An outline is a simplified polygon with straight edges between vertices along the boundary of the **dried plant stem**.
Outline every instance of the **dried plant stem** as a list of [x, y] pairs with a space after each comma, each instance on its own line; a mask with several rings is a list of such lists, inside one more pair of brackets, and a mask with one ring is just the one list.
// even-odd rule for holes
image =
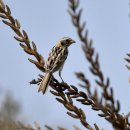
[[[75, 97], [78, 102], [81, 99], [77, 99], [78, 97], [87, 98], [87, 95], [83, 92], [78, 92], [78, 90], [75, 86], [71, 85], [71, 86], [68, 85], [63, 83], [58, 83], [58, 82], [55, 78], [55, 80], [52, 80], [56, 82], [51, 82], [50, 86], [51, 84], [51, 87], [56, 91], [51, 91], [52, 94], [58, 97], [59, 98], [56, 98], [57, 101], [64, 105], [64, 107], [68, 110], [67, 114], [72, 117], [76, 119], [80, 119], [81, 122], [83, 126], [90, 130], [94, 130], [94, 128], [91, 127], [86, 120], [86, 116], [84, 112], [81, 108], [76, 107], [73, 102], [73, 100]], [[94, 127], [95, 126], [95, 130], [99, 130], [98, 126], [95, 123]], [[57, 83], [60, 84], [58, 86]], [[85, 98], [84, 102], [86, 100]]]
[[37, 48], [34, 42], [32, 40], [32, 46], [31, 48], [31, 44], [28, 36], [25, 30], [22, 30], [21, 32], [21, 26], [18, 20], [13, 18], [11, 14], [11, 11], [8, 5], [5, 6], [3, 2], [2, 1], [2, 0], [0, 2], [0, 17], [5, 20], [2, 20], [2, 22], [8, 26], [15, 32], [16, 36], [13, 37], [16, 39], [19, 43], [20, 41], [20, 45], [24, 50], [24, 51], [30, 55], [33, 55], [36, 59], [37, 61], [30, 59], [29, 60], [30, 62], [34, 64], [43, 72], [45, 72], [44, 63], [45, 65], [44, 61], [44, 58], [37, 52]]
[[[130, 54], [127, 54], [127, 55], [129, 58], [125, 58], [125, 60], [129, 63], [130, 63]], [[130, 66], [126, 65], [126, 66], [130, 71]]]
[[[30, 125], [26, 125], [20, 122], [9, 122], [2, 120], [0, 120], [0, 130], [43, 130], [40, 125], [36, 122], [34, 123], [34, 127]], [[47, 125], [45, 125], [46, 130], [56, 130]], [[67, 129], [60, 127], [58, 127], [57, 130], [67, 130]], [[74, 126], [74, 130], [81, 130], [77, 128], [79, 127]]]
[[[110, 91], [109, 93], [108, 89], [110, 85], [110, 82], [108, 77], [105, 83], [105, 79], [100, 67], [99, 58], [98, 54], [95, 54], [95, 50], [92, 46], [92, 40], [89, 40], [88, 35], [88, 31], [89, 30], [85, 29], [86, 22], [85, 21], [82, 25], [81, 22], [81, 18], [82, 10], [81, 8], [78, 12], [79, 2], [79, 0], [69, 0], [69, 9], [68, 11], [72, 19], [72, 22], [75, 27], [77, 30], [78, 35], [83, 44], [83, 46], [82, 44], [83, 50], [87, 59], [91, 66], [90, 65], [90, 70], [92, 73], [93, 74], [97, 77], [98, 77], [98, 81], [97, 79], [95, 80], [97, 84], [101, 87], [103, 91], [102, 95], [106, 101], [112, 102], [111, 103], [111, 108], [113, 108], [113, 111], [117, 113], [118, 113], [120, 109], [117, 110], [115, 106], [115, 102], [113, 93], [113, 89], [111, 88], [110, 87]], [[119, 102], [117, 100], [117, 102], [119, 106]], [[96, 55], [94, 58], [94, 54]]]
[[0, 121], [0, 129], [2, 130], [6, 130], [4, 129], [9, 130], [42, 130], [39, 124], [37, 123], [35, 123], [35, 128], [34, 128], [30, 125], [24, 125], [23, 123], [19, 122], [9, 122], [1, 120]]
[[[106, 82], [100, 67], [99, 59], [99, 55], [97, 54], [95, 54], [95, 50], [93, 46], [92, 45], [93, 41], [88, 39], [88, 30], [85, 28], [86, 22], [81, 23], [81, 16], [83, 9], [78, 9], [79, 5], [79, 0], [68, 0], [69, 2], [69, 9], [68, 11], [71, 17], [72, 21], [73, 24], [77, 31], [79, 39], [80, 39], [83, 44], [82, 47], [85, 54], [87, 60], [90, 64], [90, 70], [95, 77], [99, 78], [95, 80], [98, 85], [102, 88], [102, 96], [100, 102], [98, 98], [97, 92], [96, 89], [94, 95], [90, 92], [90, 88], [88, 80], [84, 77], [83, 73], [78, 73], [76, 74], [80, 80], [82, 80], [86, 85], [87, 90], [90, 97], [94, 101], [96, 101], [97, 105], [97, 107], [95, 108], [102, 110], [102, 111], [104, 114], [98, 116], [106, 116], [105, 119], [109, 121], [113, 126], [115, 129], [126, 130], [130, 129], [130, 124], [129, 126], [128, 118], [126, 118], [123, 116], [119, 114], [120, 109], [120, 105], [119, 101], [115, 101], [114, 96], [113, 90], [110, 86], [110, 82], [108, 77], [106, 80]], [[105, 102], [105, 104], [103, 106], [102, 101], [103, 99]], [[111, 112], [106, 113], [107, 110], [110, 110]]]

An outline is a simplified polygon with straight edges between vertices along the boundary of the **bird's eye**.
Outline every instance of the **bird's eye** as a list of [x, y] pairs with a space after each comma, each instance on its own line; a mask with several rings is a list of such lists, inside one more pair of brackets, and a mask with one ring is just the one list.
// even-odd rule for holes
[[63, 45], [66, 45], [66, 41], [62, 41], [61, 44], [61, 45], [65, 46]]
[[68, 39], [65, 41], [68, 43], [71, 41]]

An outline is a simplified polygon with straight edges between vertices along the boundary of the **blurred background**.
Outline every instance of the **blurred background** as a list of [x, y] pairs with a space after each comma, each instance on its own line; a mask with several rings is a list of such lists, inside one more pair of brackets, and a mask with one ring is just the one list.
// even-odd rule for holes
[[[38, 74], [42, 74], [36, 67], [27, 60], [30, 56], [24, 53], [20, 47], [18, 42], [13, 39], [14, 32], [8, 27], [1, 22], [0, 25], [0, 69], [0, 114], [6, 119], [6, 114], [8, 110], [4, 108], [9, 108], [7, 104], [12, 104], [10, 115], [14, 115], [8, 118], [28, 123], [33, 124], [36, 120], [42, 127], [46, 124], [56, 128], [57, 126], [61, 126], [72, 130], [73, 125], [76, 125], [83, 130], [84, 129], [80, 122], [70, 117], [66, 113], [66, 109], [60, 104], [56, 101], [54, 96], [50, 94], [49, 89], [47, 93], [43, 97], [42, 93], [37, 93], [38, 87], [35, 85], [30, 85], [29, 83], [33, 78], [38, 78]], [[119, 99], [121, 104], [121, 113], [127, 114], [130, 109], [129, 95], [130, 89], [130, 85], [128, 80], [130, 73], [125, 66], [127, 64], [125, 60], [126, 54], [130, 52], [130, 36], [129, 1], [125, 0], [126, 1], [112, 0], [106, 1], [102, 0], [98, 1], [91, 0], [80, 0], [80, 5], [83, 9], [83, 14], [82, 19], [87, 21], [87, 27], [89, 31], [89, 37], [93, 39], [94, 43], [93, 45], [98, 53], [99, 53], [101, 66], [103, 72], [106, 77], [110, 77], [111, 85], [114, 89], [115, 99]], [[77, 44], [75, 44], [69, 48], [69, 56], [67, 61], [62, 72], [62, 77], [68, 84], [72, 84], [77, 86], [80, 81], [76, 79], [74, 72], [83, 71], [90, 80], [93, 87], [97, 87], [97, 86], [92, 75], [88, 70], [89, 65], [86, 60], [83, 52], [81, 48], [81, 44], [77, 36], [75, 29], [72, 24], [69, 14], [67, 13], [68, 5], [68, 1], [64, 0], [58, 0], [54, 1], [50, 0], [40, 0], [36, 1], [26, 0], [21, 0], [15, 1], [5, 0], [4, 2], [9, 5], [12, 11], [13, 16], [19, 20], [21, 24], [22, 29], [26, 30], [29, 35], [30, 39], [36, 42], [37, 47], [39, 52], [40, 52], [46, 60], [51, 49], [54, 45], [60, 38], [64, 36], [68, 36], [75, 40]], [[104, 128], [111, 129], [111, 127], [104, 119], [97, 116], [97, 112], [94, 112], [88, 107], [81, 106], [80, 104], [75, 104], [80, 107], [81, 107], [85, 110], [87, 117], [87, 121], [91, 124], [97, 123], [100, 128]], [[56, 73], [55, 75], [59, 81], [60, 79]]]

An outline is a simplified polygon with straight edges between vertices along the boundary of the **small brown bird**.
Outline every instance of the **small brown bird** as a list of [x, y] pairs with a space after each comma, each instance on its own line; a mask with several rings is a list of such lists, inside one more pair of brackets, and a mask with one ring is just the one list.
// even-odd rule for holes
[[75, 41], [68, 37], [62, 37], [64, 38], [60, 39], [52, 49], [50, 53], [47, 61], [46, 62], [46, 73], [39, 86], [39, 88], [38, 92], [42, 91], [43, 95], [46, 92], [48, 85], [51, 79], [53, 73], [57, 71], [59, 71], [59, 75], [62, 81], [63, 82], [64, 82], [61, 76], [61, 72], [63, 68], [63, 66], [67, 58], [68, 54], [68, 47], [73, 43], [75, 43]]

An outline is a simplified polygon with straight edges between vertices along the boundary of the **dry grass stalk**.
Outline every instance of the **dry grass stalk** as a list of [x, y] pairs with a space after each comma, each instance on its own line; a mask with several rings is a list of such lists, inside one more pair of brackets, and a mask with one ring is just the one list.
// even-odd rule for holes
[[13, 37], [16, 39], [19, 43], [20, 41], [20, 45], [24, 50], [24, 51], [30, 55], [33, 55], [36, 59], [36, 61], [32, 59], [29, 59], [30, 62], [34, 64], [43, 72], [45, 72], [44, 63], [45, 65], [44, 60], [44, 58], [37, 52], [37, 48], [35, 43], [32, 40], [32, 46], [30, 41], [28, 35], [25, 30], [21, 30], [21, 26], [18, 20], [13, 18], [11, 15], [11, 11], [8, 5], [3, 5], [5, 4], [1, 1], [3, 0], [0, 1], [1, 2], [0, 7], [0, 16], [3, 20], [1, 21], [8, 26], [15, 32], [16, 36]]
[[[38, 124], [36, 125], [35, 123], [35, 128], [30, 125], [24, 125], [23, 123], [19, 122], [10, 122], [2, 120], [0, 120], [0, 129], [3, 130], [42, 130], [40, 126]], [[38, 125], [38, 126], [37, 127], [37, 125]]]
[[[120, 105], [119, 101], [115, 101], [114, 97], [113, 90], [110, 86], [110, 82], [108, 77], [105, 81], [105, 79], [103, 73], [101, 70], [100, 64], [99, 61], [99, 56], [97, 52], [95, 55], [95, 50], [93, 46], [92, 45], [93, 41], [88, 38], [88, 30], [85, 28], [86, 22], [81, 23], [81, 17], [83, 9], [78, 9], [79, 5], [79, 0], [69, 0], [69, 9], [68, 11], [71, 17], [72, 21], [73, 24], [77, 31], [79, 39], [80, 39], [83, 44], [82, 45], [83, 50], [85, 54], [87, 60], [90, 64], [90, 70], [95, 77], [99, 78], [94, 81], [102, 88], [102, 95], [100, 100], [98, 99], [98, 95], [96, 89], [93, 96], [91, 92], [90, 91], [90, 85], [89, 80], [85, 78], [83, 73], [76, 73], [77, 77], [85, 83], [86, 84], [85, 88], [86, 87], [89, 97], [95, 101], [96, 101], [97, 105], [97, 107], [96, 108], [100, 110], [102, 109], [103, 114], [99, 114], [99, 116], [102, 116], [112, 124], [115, 129], [125, 130], [130, 129], [130, 124], [129, 126], [128, 118], [126, 118], [120, 114], [119, 113], [120, 109]], [[107, 114], [106, 110], [110, 110], [110, 114], [108, 111], [109, 114]], [[103, 99], [105, 102], [104, 106], [103, 104]]]
[[[92, 105], [92, 104], [92, 101], [94, 105], [94, 102], [88, 98], [87, 94], [81, 91], [77, 91], [79, 90], [74, 86], [73, 85], [69, 86], [68, 84], [64, 83], [59, 83], [53, 76], [53, 78], [50, 83], [50, 86], [54, 89], [50, 91], [53, 95], [57, 96], [56, 100], [62, 104], [63, 104], [66, 109], [68, 110], [67, 114], [72, 117], [76, 119], [79, 119], [84, 127], [85, 127], [90, 130], [99, 130], [98, 126], [95, 123], [94, 127], [96, 128], [94, 128], [91, 126], [90, 125], [86, 120], [86, 116], [83, 110], [74, 105], [73, 100], [76, 99], [76, 101], [83, 103], [81, 104]], [[32, 80], [31, 84], [39, 84], [40, 80], [40, 78], [37, 79], [39, 80]], [[94, 107], [92, 106], [93, 108], [94, 110]]]
[[[125, 58], [125, 59], [129, 64], [130, 62], [130, 54], [127, 54], [128, 58]], [[130, 71], [130, 66], [126, 65], [126, 66]]]
[[[87, 59], [90, 64], [90, 70], [94, 76], [96, 76], [98, 79], [95, 80], [97, 84], [101, 87], [103, 91], [102, 96], [105, 100], [111, 102], [111, 107], [113, 110], [113, 111], [118, 113], [119, 111], [120, 110], [116, 110], [114, 97], [113, 93], [113, 89], [111, 88], [110, 87], [110, 92], [108, 89], [110, 85], [110, 82], [108, 77], [105, 83], [105, 79], [100, 67], [99, 58], [98, 52], [97, 54], [95, 54], [95, 50], [93, 46], [92, 45], [92, 40], [89, 40], [88, 35], [88, 31], [89, 30], [85, 29], [86, 22], [85, 21], [82, 25], [81, 20], [82, 10], [84, 9], [80, 9], [78, 12], [79, 2], [79, 0], [69, 0], [69, 9], [68, 11], [72, 19], [72, 22], [75, 27], [76, 27], [79, 38], [83, 44], [83, 46], [82, 44], [83, 50]], [[118, 102], [117, 102], [118, 104], [120, 103]]]
[[[40, 125], [36, 122], [34, 123], [34, 127], [30, 125], [26, 125], [20, 122], [9, 122], [2, 120], [0, 120], [0, 130], [43, 130]], [[46, 130], [54, 130], [54, 129], [47, 125], [45, 125]], [[57, 127], [57, 130], [68, 130], [66, 129], [61, 127]], [[76, 128], [79, 128], [75, 126], [74, 129], [75, 130], [81, 130]]]

